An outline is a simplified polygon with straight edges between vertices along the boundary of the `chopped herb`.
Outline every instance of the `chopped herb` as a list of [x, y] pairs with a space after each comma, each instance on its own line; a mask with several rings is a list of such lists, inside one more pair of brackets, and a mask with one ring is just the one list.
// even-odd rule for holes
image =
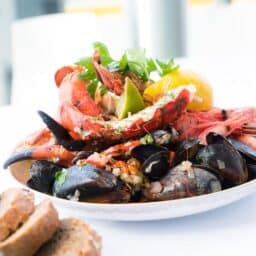
[[92, 73], [88, 71], [86, 71], [78, 75], [79, 79], [82, 80], [86, 81], [95, 79], [96, 78], [95, 73]]
[[140, 143], [145, 144], [153, 144], [154, 143], [154, 139], [151, 134], [147, 134], [139, 140], [142, 142]]
[[55, 179], [59, 185], [65, 184], [64, 183], [66, 179], [67, 173], [67, 169], [62, 168], [64, 169], [61, 170], [56, 172], [55, 175]]
[[113, 134], [118, 136], [122, 134], [123, 133], [121, 133], [123, 129], [121, 128], [123, 127], [118, 127], [114, 132]]
[[175, 95], [172, 91], [168, 91], [167, 95], [173, 99], [175, 99]]

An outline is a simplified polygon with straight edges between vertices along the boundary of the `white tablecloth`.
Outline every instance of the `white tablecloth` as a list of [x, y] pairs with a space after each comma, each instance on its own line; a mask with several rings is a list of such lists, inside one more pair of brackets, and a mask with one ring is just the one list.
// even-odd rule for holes
[[[177, 255], [181, 256], [194, 255], [210, 256], [223, 255], [253, 255], [256, 230], [256, 193], [247, 198], [228, 206], [202, 214], [181, 218], [162, 221], [142, 222], [107, 222], [103, 221], [87, 220], [103, 236], [103, 255], [108, 256], [137, 256], [145, 255], [149, 256], [162, 255]], [[1, 122], [0, 135], [0, 166], [18, 140], [26, 135], [27, 131], [39, 126], [39, 122], [33, 122], [38, 119], [34, 110], [27, 110], [24, 114], [24, 110], [11, 107], [0, 108], [0, 118]], [[13, 183], [6, 170], [1, 169], [0, 176], [0, 190], [10, 187]], [[61, 216], [66, 216], [66, 212], [60, 211]]]

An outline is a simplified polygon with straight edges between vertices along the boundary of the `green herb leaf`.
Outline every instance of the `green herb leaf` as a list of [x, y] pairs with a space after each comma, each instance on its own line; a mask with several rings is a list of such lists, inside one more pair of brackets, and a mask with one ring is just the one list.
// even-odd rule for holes
[[151, 58], [149, 59], [147, 59], [147, 69], [149, 73], [150, 73], [157, 70], [157, 67], [154, 60]]
[[153, 144], [154, 143], [154, 139], [151, 134], [147, 134], [139, 140], [142, 142], [140, 143], [145, 144]]
[[112, 61], [113, 63], [113, 59], [111, 57], [107, 47], [106, 46], [106, 45], [100, 42], [94, 42], [93, 45], [94, 50], [98, 50], [99, 53], [101, 58], [101, 63], [105, 66], [111, 63]]
[[126, 70], [128, 66], [128, 62], [126, 54], [123, 54], [119, 62], [120, 71], [125, 71]]
[[156, 62], [158, 66], [158, 71], [160, 76], [163, 76], [176, 70], [180, 67], [179, 66], [175, 64], [173, 59], [171, 59], [166, 63], [161, 61], [157, 59], [156, 58]]
[[85, 72], [78, 75], [79, 79], [82, 80], [86, 81], [95, 79], [96, 77], [95, 73], [92, 73], [88, 71]]
[[95, 96], [95, 93], [98, 86], [98, 80], [96, 79], [92, 80], [91, 83], [87, 86], [87, 90], [90, 95], [94, 100]]
[[108, 92], [107, 88], [103, 85], [100, 85], [99, 90], [100, 88], [100, 95], [103, 96]]
[[83, 58], [79, 60], [76, 62], [75, 63], [75, 64], [83, 67], [87, 69], [86, 70], [92, 73], [94, 73], [94, 69], [92, 61], [92, 57], [87, 57]]
[[59, 185], [65, 184], [64, 183], [66, 179], [67, 173], [67, 169], [62, 168], [64, 169], [61, 170], [56, 172], [55, 175], [55, 179]]

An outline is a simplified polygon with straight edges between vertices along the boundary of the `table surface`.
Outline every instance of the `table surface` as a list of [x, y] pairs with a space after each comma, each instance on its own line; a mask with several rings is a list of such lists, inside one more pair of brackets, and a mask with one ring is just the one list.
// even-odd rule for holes
[[[214, 210], [204, 213], [186, 217], [161, 221], [139, 222], [114, 222], [87, 220], [103, 237], [103, 255], [108, 256], [145, 255], [149, 256], [162, 255], [177, 255], [181, 256], [194, 255], [200, 256], [201, 255], [213, 256], [220, 255], [251, 255], [254, 250], [254, 246], [256, 231], [256, 193], [248, 197], [233, 204]], [[232, 68], [224, 69], [215, 65], [213, 73], [209, 67], [206, 71], [205, 65], [198, 65], [210, 78], [214, 83], [216, 94], [216, 102], [226, 106], [233, 105], [251, 105], [254, 103], [255, 89], [253, 78], [253, 69], [250, 70], [246, 69], [241, 75], [240, 66], [236, 66], [234, 61]], [[25, 108], [14, 106], [0, 108], [0, 118], [1, 122], [0, 131], [0, 163], [1, 167], [4, 160], [17, 142], [27, 134], [40, 126], [40, 121], [36, 114], [36, 107]], [[12, 181], [6, 170], [0, 170], [0, 190], [3, 190], [13, 185]], [[63, 218], [68, 214], [62, 211], [60, 213]], [[218, 79], [214, 73], [222, 74]], [[236, 79], [232, 78], [235, 74]]]

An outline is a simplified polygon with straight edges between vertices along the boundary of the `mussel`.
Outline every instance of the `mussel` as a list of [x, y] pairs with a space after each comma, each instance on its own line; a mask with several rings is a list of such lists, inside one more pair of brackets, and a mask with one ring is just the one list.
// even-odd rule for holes
[[151, 181], [159, 180], [162, 177], [167, 173], [170, 166], [169, 157], [169, 151], [164, 147], [152, 144], [148, 144], [144, 145], [140, 145], [133, 149], [131, 153], [132, 157], [136, 158], [137, 159], [141, 162], [141, 170], [145, 177], [146, 177]]
[[177, 148], [176, 151], [174, 162], [175, 165], [181, 163], [182, 161], [189, 160], [193, 160], [196, 155], [201, 147], [200, 144], [200, 139], [189, 139], [180, 143]]
[[169, 131], [165, 130], [157, 130], [151, 133], [152, 136], [155, 144], [160, 145], [165, 145], [174, 144], [178, 141], [179, 137], [179, 135], [177, 131], [173, 128], [170, 128]]
[[57, 179], [54, 183], [53, 190], [54, 195], [58, 197], [67, 198], [71, 199], [75, 197], [80, 200], [85, 201], [91, 201], [94, 199], [99, 201], [97, 202], [107, 202], [108, 198], [112, 203], [114, 199], [116, 203], [117, 202], [121, 202], [123, 200], [128, 200], [128, 195], [126, 191], [122, 191], [122, 182], [115, 176], [109, 172], [96, 167], [96, 166], [90, 164], [86, 164], [81, 166], [75, 165], [63, 170], [61, 181]]
[[144, 161], [141, 167], [141, 169], [145, 177], [152, 181], [158, 180], [162, 177], [168, 172], [169, 166], [169, 156], [168, 151], [162, 151], [152, 155]]
[[221, 184], [217, 177], [202, 166], [193, 166], [191, 162], [185, 161], [180, 164], [169, 170], [167, 175], [160, 180], [155, 182], [150, 183], [148, 187], [143, 191], [144, 195], [148, 200], [153, 201], [159, 201], [176, 199], [195, 196], [209, 193], [216, 192], [221, 190]]
[[[199, 162], [204, 165], [210, 168], [223, 180], [223, 184], [225, 183], [231, 185], [231, 186], [236, 185], [242, 184], [248, 180], [248, 170], [245, 162], [243, 158], [237, 150], [223, 137], [219, 135], [213, 134], [215, 133], [210, 133], [207, 138], [208, 145], [200, 149], [196, 157]], [[209, 143], [214, 143], [210, 145]]]
[[45, 160], [39, 160], [34, 162], [31, 166], [30, 171], [31, 178], [27, 183], [28, 186], [38, 191], [46, 193], [51, 193], [52, 191], [52, 187], [54, 183], [55, 179], [55, 176], [56, 172], [61, 170], [62, 166], [56, 164]]

